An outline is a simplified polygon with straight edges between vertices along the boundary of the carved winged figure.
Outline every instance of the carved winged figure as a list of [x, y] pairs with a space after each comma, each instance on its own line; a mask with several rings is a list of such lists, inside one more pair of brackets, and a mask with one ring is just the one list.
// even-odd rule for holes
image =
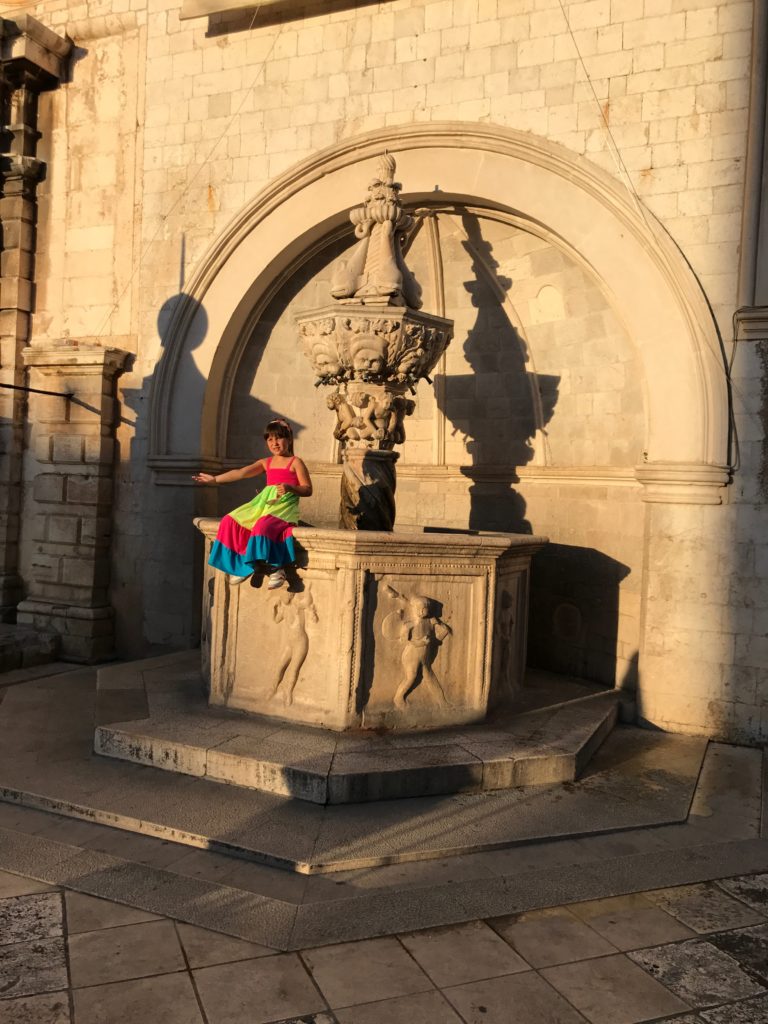
[[401, 656], [402, 676], [393, 701], [397, 709], [405, 709], [410, 695], [421, 683], [441, 705], [450, 705], [439, 679], [434, 672], [432, 666], [441, 645], [451, 633], [450, 626], [438, 617], [430, 616], [430, 600], [421, 594], [403, 595], [384, 582], [382, 591], [396, 603], [397, 607], [385, 617], [382, 623], [382, 633], [385, 639], [397, 641], [403, 645]]

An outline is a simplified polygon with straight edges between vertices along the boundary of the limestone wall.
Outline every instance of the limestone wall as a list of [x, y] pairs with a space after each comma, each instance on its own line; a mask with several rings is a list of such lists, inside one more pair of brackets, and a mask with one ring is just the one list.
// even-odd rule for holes
[[[179, 0], [43, 0], [34, 15], [78, 46], [68, 84], [46, 96], [40, 116], [47, 177], [41, 186], [35, 337], [70, 337], [127, 350], [135, 359], [121, 379], [111, 596], [123, 655], [188, 645], [196, 634], [197, 549], [189, 518], [230, 497], [186, 486], [182, 471], [160, 485], [148, 466], [150, 390], [165, 359], [172, 315], [207, 252], [248, 202], [305, 158], [364, 133], [422, 122], [466, 122], [525, 132], [603, 170], [629, 192], [631, 205], [656, 217], [682, 251], [711, 304], [730, 356], [744, 182], [752, 4], [726, 0], [591, 0], [565, 4], [570, 28], [557, 0], [399, 0], [372, 6], [275, 18], [266, 10], [182, 22]], [[519, 224], [486, 217], [469, 253], [468, 226], [456, 212], [442, 218], [446, 310], [458, 323], [436, 396], [421, 392], [400, 474], [401, 521], [534, 529], [558, 545], [542, 562], [531, 653], [555, 667], [641, 688], [641, 712], [656, 725], [765, 738], [766, 671], [764, 570], [768, 552], [760, 378], [768, 372], [754, 344], [736, 362], [740, 462], [732, 484], [714, 505], [647, 503], [633, 469], [643, 462], [649, 428], [649, 396], [662, 383], [645, 375], [642, 351], [619, 302], [582, 257], [557, 240], [562, 211], [555, 208], [538, 236]], [[326, 240], [314, 263], [276, 294], [233, 371], [233, 402], [220, 459], [255, 458], [264, 414], [280, 410], [302, 427], [302, 450], [317, 468], [318, 493], [307, 513], [326, 520], [335, 502], [329, 415], [292, 343], [291, 310], [325, 301], [321, 282], [344, 237]], [[425, 235], [411, 253], [424, 281], [426, 308], [437, 300]], [[192, 393], [200, 371], [193, 344], [174, 381], [178, 394]], [[716, 339], [700, 357], [721, 375], [723, 358]], [[516, 210], [516, 195], [499, 179], [498, 204]], [[22, 574], [30, 572], [35, 539], [24, 535]], [[362, 199], [362, 192], [337, 197], [340, 212]], [[366, 165], [356, 173], [362, 191], [370, 172]], [[433, 186], [439, 190], [445, 169], [436, 165]], [[28, 489], [26, 520], [36, 511]], [[315, 226], [309, 209], [302, 230]]]

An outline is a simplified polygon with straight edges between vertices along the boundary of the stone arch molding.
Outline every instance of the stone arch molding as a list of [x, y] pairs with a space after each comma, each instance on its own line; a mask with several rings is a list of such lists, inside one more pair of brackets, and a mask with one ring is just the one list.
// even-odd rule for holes
[[704, 294], [690, 266], [665, 230], [622, 185], [586, 160], [532, 134], [483, 125], [441, 123], [388, 129], [342, 141], [293, 167], [252, 200], [216, 240], [199, 265], [164, 334], [165, 351], [155, 374], [150, 407], [150, 464], [167, 483], [203, 461], [215, 466], [219, 460], [216, 424], [220, 408], [228, 406], [233, 358], [257, 315], [297, 263], [344, 228], [348, 206], [358, 200], [368, 167], [386, 149], [396, 154], [406, 202], [439, 195], [501, 210], [552, 231], [584, 260], [607, 288], [637, 347], [645, 370], [647, 392], [646, 463], [636, 471], [648, 500], [720, 502], [720, 490], [727, 481], [729, 404], [727, 378], [717, 329]]

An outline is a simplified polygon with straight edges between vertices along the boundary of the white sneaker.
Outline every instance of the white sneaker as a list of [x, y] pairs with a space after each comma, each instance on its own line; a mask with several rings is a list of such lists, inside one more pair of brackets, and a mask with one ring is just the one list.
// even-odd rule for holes
[[269, 575], [268, 580], [268, 590], [276, 589], [282, 586], [286, 581], [286, 575], [284, 569], [278, 569]]
[[229, 574], [228, 578], [231, 585], [239, 585], [243, 583], [251, 577], [247, 576], [240, 576], [232, 574]]

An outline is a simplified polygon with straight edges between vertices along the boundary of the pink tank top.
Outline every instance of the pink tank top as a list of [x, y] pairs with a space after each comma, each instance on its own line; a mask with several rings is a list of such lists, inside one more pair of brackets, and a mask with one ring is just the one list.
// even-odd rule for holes
[[294, 485], [298, 483], [298, 478], [296, 473], [292, 468], [295, 458], [294, 456], [286, 467], [272, 468], [272, 458], [271, 457], [266, 460], [266, 482], [267, 486], [271, 485], [288, 484]]

